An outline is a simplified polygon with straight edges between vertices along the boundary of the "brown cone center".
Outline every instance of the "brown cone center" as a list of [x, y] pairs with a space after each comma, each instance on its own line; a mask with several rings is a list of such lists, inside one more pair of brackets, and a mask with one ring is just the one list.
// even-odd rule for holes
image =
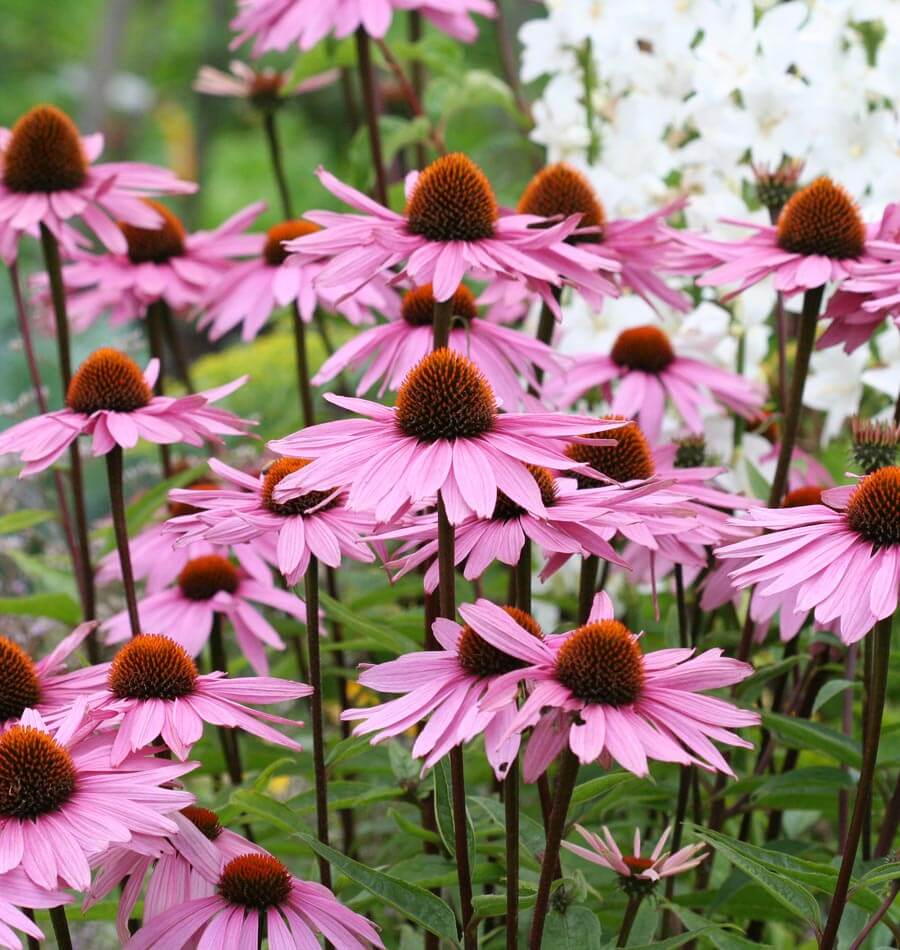
[[19, 718], [25, 709], [35, 707], [40, 699], [40, 687], [34, 664], [25, 651], [10, 639], [0, 636], [0, 727], [6, 720]]
[[865, 240], [865, 226], [854, 201], [844, 189], [826, 177], [820, 177], [791, 197], [780, 214], [777, 227], [777, 243], [783, 250], [806, 255], [820, 255], [835, 259], [857, 258], [863, 253]]
[[465, 155], [454, 153], [437, 159], [422, 171], [406, 207], [407, 228], [410, 232], [436, 242], [465, 241], [472, 242], [492, 237], [499, 210], [491, 185], [481, 169]]
[[277, 224], [268, 230], [262, 255], [268, 265], [272, 267], [278, 267], [286, 260], [290, 253], [282, 243], [315, 233], [322, 229], [317, 225], [311, 222], [300, 219], [285, 221]]
[[33, 727], [17, 725], [0, 735], [0, 816], [23, 820], [32, 819], [56, 811], [69, 800], [76, 788], [76, 770], [69, 752], [48, 734]]
[[573, 632], [559, 650], [556, 662], [556, 677], [577, 698], [586, 703], [618, 707], [632, 704], [639, 698], [644, 682], [644, 669], [643, 658], [637, 640], [625, 625], [615, 620], [605, 620], [585, 625]]
[[80, 366], [70, 381], [67, 393], [66, 402], [69, 408], [76, 412], [87, 414], [102, 410], [128, 413], [147, 406], [153, 397], [153, 393], [137, 364], [127, 355], [113, 348], [101, 348], [89, 356]]
[[88, 165], [77, 129], [72, 121], [64, 112], [53, 106], [44, 105], [33, 108], [16, 122], [3, 158], [3, 182], [10, 191], [22, 193], [50, 193], [77, 189], [86, 182], [88, 171]]
[[[457, 647], [459, 664], [466, 672], [479, 677], [498, 676], [526, 666], [524, 662], [505, 653], [485, 640], [471, 626], [465, 626]], [[521, 627], [528, 633], [538, 639], [543, 639], [543, 633], [538, 623], [530, 614], [516, 607], [505, 606], [501, 608]]]
[[863, 479], [850, 497], [847, 509], [847, 517], [850, 527], [878, 548], [900, 544], [900, 467], [890, 466], [877, 470]]
[[[431, 283], [409, 291], [405, 295], [402, 302], [402, 316], [406, 323], [412, 326], [432, 326], [435, 300]], [[453, 317], [461, 319], [466, 322], [470, 322], [479, 316], [474, 296], [469, 288], [461, 284], [451, 299]]]
[[291, 875], [285, 866], [275, 858], [265, 854], [251, 853], [234, 858], [225, 865], [218, 884], [219, 895], [232, 904], [258, 910], [263, 910], [280, 905], [288, 898], [291, 890]]
[[129, 259], [133, 264], [148, 263], [162, 264], [173, 258], [182, 256], [185, 251], [186, 232], [181, 221], [173, 212], [160, 202], [150, 199], [143, 199], [145, 203], [161, 217], [162, 223], [159, 228], [141, 228], [121, 221], [119, 225], [127, 241]]
[[177, 580], [181, 591], [188, 599], [201, 601], [208, 600], [221, 592], [232, 594], [236, 592], [240, 581], [237, 569], [224, 557], [217, 555], [206, 555], [189, 561], [180, 572]]
[[668, 337], [661, 329], [653, 325], [645, 325], [624, 330], [619, 335], [614, 343], [610, 354], [611, 358], [617, 365], [654, 374], [662, 372], [675, 360], [675, 354]]
[[328, 497], [334, 493], [334, 489], [311, 491], [284, 502], [277, 502], [274, 497], [275, 488], [286, 476], [307, 466], [311, 460], [286, 457], [273, 462], [266, 468], [261, 494], [262, 505], [273, 513], [283, 516], [303, 515], [313, 509], [317, 511], [325, 511], [337, 504], [337, 497], [323, 504]]
[[172, 639], [158, 634], [144, 634], [134, 638], [119, 650], [110, 667], [108, 675], [108, 685], [111, 692], [119, 698], [173, 700], [189, 695], [193, 692], [197, 676], [197, 669], [193, 661], [184, 649]]

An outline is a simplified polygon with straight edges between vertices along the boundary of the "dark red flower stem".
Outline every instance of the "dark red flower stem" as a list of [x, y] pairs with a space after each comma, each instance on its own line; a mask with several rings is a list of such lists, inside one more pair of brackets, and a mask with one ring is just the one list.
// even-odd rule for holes
[[642, 900], [641, 895], [632, 895], [629, 899], [618, 935], [616, 943], [616, 947], [625, 947], [637, 916]]
[[782, 429], [779, 456], [768, 502], [770, 509], [779, 507], [785, 493], [802, 410], [802, 400], [812, 352], [815, 343], [816, 329], [824, 291], [824, 285], [805, 291], [798, 334], [789, 401], [785, 408], [784, 423]]
[[[56, 237], [42, 223], [40, 230], [42, 249], [50, 287], [54, 315], [61, 383], [64, 400], [72, 377], [69, 326], [59, 247]], [[96, 614], [94, 581], [92, 568], [81, 459], [77, 438], [69, 448], [70, 472], [74, 511], [74, 523], [78, 546], [83, 613], [85, 620], [94, 619]]]
[[111, 513], [122, 576], [131, 633], [132, 637], [138, 636], [141, 632], [128, 536], [124, 496], [123, 477], [124, 462], [122, 448], [116, 444], [105, 456], [106, 460]]
[[873, 655], [870, 673], [866, 683], [867, 706], [864, 727], [864, 739], [861, 765], [855, 802], [830, 910], [819, 944], [820, 950], [832, 950], [836, 945], [838, 930], [847, 900], [853, 867], [862, 833], [865, 815], [870, 803], [881, 730], [886, 691], [889, 664], [893, 618], [889, 617], [878, 622], [874, 630], [868, 635], [873, 639]]
[[579, 768], [579, 761], [567, 744], [561, 754], [554, 801], [547, 830], [546, 846], [541, 863], [541, 871], [528, 946], [530, 950], [541, 950], [543, 933], [550, 902], [550, 891], [555, 875], [555, 870], [560, 854], [561, 844], [565, 829], [567, 815]]
[[372, 164], [375, 175], [375, 199], [384, 206], [388, 206], [388, 182], [383, 157], [378, 115], [375, 74], [371, 53], [370, 37], [361, 26], [356, 32], [356, 41], [359, 73], [363, 97], [363, 103], [370, 146]]
[[266, 138], [277, 189], [284, 214], [287, 219], [291, 219], [294, 215], [292, 202], [283, 160], [283, 154], [277, 126], [276, 111], [272, 108], [262, 109], [263, 126]]
[[[163, 319], [160, 307], [161, 301], [156, 301], [148, 306], [145, 319], [148, 343], [151, 357], [159, 361], [159, 372], [154, 388], [155, 395], [160, 396], [165, 395], [164, 379], [166, 368]], [[159, 447], [161, 463], [164, 478], [169, 479], [173, 473], [171, 458], [170, 446], [162, 443]]]
[[72, 950], [73, 946], [68, 924], [65, 907], [62, 905], [56, 907], [50, 908], [49, 913], [55, 936], [57, 945], [57, 950]]

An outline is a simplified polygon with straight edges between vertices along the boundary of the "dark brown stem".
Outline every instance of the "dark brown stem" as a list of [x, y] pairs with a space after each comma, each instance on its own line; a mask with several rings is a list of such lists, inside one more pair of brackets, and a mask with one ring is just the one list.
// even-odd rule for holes
[[900, 890], [900, 881], [895, 879], [892, 883], [886, 896], [881, 904], [851, 944], [848, 950], [859, 950], [872, 932], [885, 916], [890, 909]]
[[375, 199], [384, 206], [388, 206], [388, 184], [383, 157], [376, 97], [375, 74], [371, 54], [370, 39], [364, 28], [360, 27], [356, 32], [356, 40], [359, 72], [363, 96], [363, 102], [369, 138], [372, 163], [375, 174]]
[[565, 831], [566, 819], [579, 768], [579, 761], [567, 744], [561, 754], [554, 801], [547, 832], [546, 848], [541, 863], [541, 871], [529, 940], [529, 950], [541, 950], [543, 932], [550, 901], [550, 892], [554, 877], [554, 872], [559, 858], [562, 839]]
[[[554, 333], [557, 321], [553, 313], [545, 302], [541, 309], [536, 336], [537, 340], [549, 346], [552, 345]], [[535, 378], [540, 386], [543, 380], [543, 368], [534, 365]], [[554, 288], [553, 292], [558, 301], [561, 295], [560, 288]]]
[[[28, 950], [40, 950], [40, 942], [29, 934], [27, 937], [27, 944]], [[22, 907], [20, 908], [22, 912], [30, 921], [35, 922], [35, 918], [34, 911], [29, 908]]]
[[[164, 332], [163, 319], [159, 304], [160, 300], [149, 305], [147, 309], [145, 321], [151, 357], [159, 361], [159, 370], [156, 382], [154, 386], [154, 393], [158, 396], [164, 396], [164, 378], [166, 367], [163, 336]], [[173, 474], [171, 459], [170, 446], [162, 443], [159, 447], [163, 475], [167, 480]]]
[[298, 389], [303, 418], [303, 423], [305, 427], [313, 425], [315, 420], [314, 407], [310, 377], [306, 339], [306, 329], [296, 300], [293, 305], [293, 321]]
[[769, 508], [779, 507], [785, 492], [802, 410], [802, 399], [811, 356], [815, 341], [817, 323], [825, 286], [808, 289], [804, 295], [793, 371], [790, 400], [786, 407], [778, 461], [770, 493]]
[[[235, 788], [243, 783], [243, 770], [236, 730], [219, 725], [217, 729], [230, 781]], [[215, 612], [210, 638], [210, 659], [212, 671], [228, 672], [228, 662], [222, 627], [222, 615]]]
[[[310, 698], [312, 724], [317, 826], [317, 838], [324, 844], [329, 845], [327, 782], [324, 744], [323, 689], [320, 658], [319, 629], [319, 596], [318, 559], [312, 555], [304, 577], [305, 587], [307, 622], [307, 645], [309, 662], [310, 684], [314, 690]], [[319, 856], [320, 882], [327, 887], [331, 888], [331, 870], [327, 860]]]
[[871, 671], [866, 684], [867, 704], [862, 761], [858, 782], [856, 799], [829, 914], [819, 945], [820, 950], [833, 950], [836, 943], [839, 926], [846, 903], [854, 864], [863, 828], [863, 820], [870, 801], [882, 724], [891, 644], [892, 616], [878, 622], [870, 637], [874, 637], [873, 656]]
[[69, 929], [65, 908], [61, 905], [56, 907], [50, 908], [49, 913], [57, 944], [57, 950], [72, 950], [73, 946]]
[[633, 895], [629, 899], [618, 935], [616, 943], [616, 947], [625, 947], [638, 913], [642, 900], [641, 895]]
[[520, 80], [516, 57], [506, 20], [503, 0], [497, 0], [496, 5], [495, 30], [503, 75], [506, 82], [512, 91], [518, 109], [530, 129], [534, 124], [530, 104], [524, 94]]
[[[416, 57], [411, 64], [412, 82], [413, 88], [417, 98], [421, 101], [425, 86], [426, 76], [424, 65], [420, 59]], [[416, 44], [421, 41], [423, 35], [421, 11], [413, 10], [409, 12], [408, 25], [408, 36], [411, 43]], [[416, 167], [423, 168], [427, 160], [426, 150], [423, 144], [419, 143], [416, 147]]]
[[182, 337], [179, 331], [175, 317], [166, 301], [161, 299], [158, 304], [165, 337], [172, 355], [175, 368], [175, 374], [187, 393], [192, 394], [196, 392], [190, 372], [190, 361], [187, 355]]
[[274, 109], [268, 108], [263, 111], [263, 125], [268, 145], [271, 163], [284, 216], [287, 220], [294, 217], [291, 197], [284, 166], [281, 145], [277, 127], [276, 113]]
[[598, 556], [591, 555], [582, 558], [579, 585], [578, 608], [578, 625], [587, 624], [596, 590], [596, 582], [599, 560]]
[[898, 773], [897, 781], [892, 795], [886, 809], [878, 837], [874, 853], [875, 858], [883, 858], [889, 853], [896, 838], [900, 823], [900, 773]]
[[116, 445], [106, 455], [107, 472], [111, 512], [120, 565], [130, 627], [132, 637], [138, 636], [141, 631], [128, 537], [123, 484], [123, 452], [120, 446]]
[[453, 303], [452, 299], [444, 301], [435, 301], [433, 311], [433, 350], [448, 347], [453, 317]]

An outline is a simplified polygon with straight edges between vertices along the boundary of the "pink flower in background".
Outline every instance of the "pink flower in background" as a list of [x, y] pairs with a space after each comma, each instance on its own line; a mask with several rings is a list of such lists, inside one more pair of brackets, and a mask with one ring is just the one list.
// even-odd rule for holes
[[284, 51], [294, 45], [307, 52], [331, 33], [338, 39], [345, 38], [361, 27], [372, 37], [381, 38], [388, 32], [395, 10], [418, 10], [437, 27], [452, 36], [465, 42], [473, 42], [477, 35], [477, 27], [470, 14], [492, 17], [496, 14], [493, 0], [337, 0], [326, 5], [317, 0], [238, 0], [238, 15], [231, 21], [231, 28], [239, 34], [231, 42], [232, 50], [253, 39], [252, 56], [256, 58], [269, 51]]
[[325, 397], [338, 406], [361, 414], [364, 419], [347, 419], [314, 425], [268, 445], [280, 454], [313, 459], [311, 464], [284, 478], [275, 489], [275, 500], [284, 503], [299, 495], [343, 484], [349, 486], [349, 508], [374, 512], [377, 521], [387, 523], [407, 506], [431, 499], [440, 490], [450, 520], [455, 524], [472, 515], [490, 518], [500, 492], [532, 514], [543, 516], [546, 510], [528, 464], [552, 468], [578, 468], [562, 453], [567, 440], [588, 433], [597, 433], [622, 424], [589, 417], [542, 412], [499, 414], [494, 393], [475, 364], [452, 350], [440, 349], [419, 363], [400, 388], [395, 409], [359, 398]]
[[733, 775], [731, 768], [711, 740], [734, 746], [751, 747], [729, 729], [757, 725], [760, 716], [700, 692], [741, 682], [753, 672], [751, 665], [725, 657], [719, 648], [694, 656], [694, 649], [667, 649], [644, 654], [640, 649], [639, 638], [614, 618], [608, 595], [597, 594], [588, 623], [576, 630], [539, 641], [527, 635], [490, 602], [481, 599], [470, 611], [485, 618], [482, 637], [498, 649], [525, 662], [525, 667], [499, 676], [488, 689], [479, 706], [488, 711], [506, 708], [524, 682], [530, 683], [530, 694], [509, 725], [508, 736], [534, 726], [525, 757], [523, 774], [527, 782], [534, 781], [567, 744], [583, 765], [599, 760], [606, 765], [614, 761], [638, 776], [648, 776], [648, 759], [696, 765]]
[[287, 85], [291, 72], [265, 68], [256, 69], [239, 60], [231, 60], [228, 73], [210, 66], [202, 66], [193, 85], [194, 90], [207, 95], [246, 99], [264, 108], [270, 108], [287, 98], [316, 91], [335, 83], [340, 77], [340, 70], [332, 69], [310, 76], [294, 85]]
[[214, 389], [180, 398], [153, 396], [153, 387], [159, 372], [159, 360], [152, 359], [143, 373], [130, 357], [113, 348], [101, 348], [85, 360], [73, 376], [66, 397], [67, 408], [35, 417], [13, 426], [0, 434], [0, 454], [16, 452], [26, 464], [20, 476], [33, 475], [51, 466], [81, 434], [92, 438], [92, 452], [95, 457], [107, 454], [116, 446], [126, 449], [134, 447], [140, 439], [159, 444], [184, 443], [197, 446], [205, 441], [221, 442], [220, 435], [244, 435], [252, 424], [223, 409], [210, 405], [227, 396], [244, 384], [246, 377]]
[[59, 882], [82, 891], [90, 885], [90, 859], [114, 842], [125, 843], [135, 834], [162, 835], [178, 830], [168, 814], [193, 803], [193, 794], [164, 786], [195, 768], [196, 763], [174, 763], [154, 757], [152, 751], [128, 756], [114, 770], [110, 764], [110, 753], [115, 737], [111, 731], [95, 732], [95, 721], [87, 718], [84, 697], [75, 702], [66, 717], [52, 730], [35, 710], [26, 710], [19, 723], [0, 734], [0, 875], [20, 866], [29, 879], [42, 888], [55, 889]]
[[[376, 734], [372, 741], [376, 743], [400, 734], [428, 718], [412, 748], [413, 757], [424, 758], [424, 768], [431, 767], [454, 747], [468, 742], [483, 732], [487, 757], [498, 779], [502, 779], [509, 765], [518, 753], [520, 739], [518, 734], [507, 734], [517, 708], [514, 694], [505, 705], [487, 711], [480, 708], [477, 702], [498, 676], [526, 665], [521, 660], [494, 647], [482, 634], [483, 628], [496, 620], [473, 605], [463, 604], [459, 611], [467, 626], [442, 618], [433, 621], [432, 631], [443, 650], [428, 650], [406, 655], [388, 662], [364, 668], [357, 679], [361, 685], [374, 690], [404, 695], [378, 706], [348, 710], [341, 714], [344, 720], [360, 720], [353, 730], [354, 735]], [[526, 637], [543, 640], [541, 628], [530, 615], [514, 607], [493, 607], [494, 612], [502, 615]]]
[[103, 149], [104, 140], [101, 134], [82, 137], [68, 116], [54, 106], [42, 105], [34, 108], [20, 118], [13, 129], [0, 128], [0, 233], [7, 233], [3, 240], [5, 260], [11, 257], [10, 234], [17, 240], [24, 233], [37, 236], [39, 225], [44, 225], [70, 252], [85, 240], [71, 225], [75, 221], [85, 224], [112, 253], [124, 253], [127, 247], [123, 233], [114, 222], [123, 221], [138, 227], [152, 228], [161, 226], [160, 216], [141, 199], [149, 195], [193, 193], [197, 185], [179, 180], [171, 171], [150, 165], [128, 162], [94, 164]]
[[360, 538], [374, 528], [372, 517], [346, 508], [347, 493], [338, 490], [311, 492], [281, 504], [274, 499], [275, 488], [281, 480], [306, 465], [303, 459], [283, 458], [272, 461], [258, 477], [250, 476], [213, 458], [209, 464], [218, 477], [236, 487], [196, 492], [172, 492], [173, 499], [197, 506], [197, 513], [172, 519], [166, 528], [179, 548], [202, 539], [208, 542], [233, 545], [239, 550], [260, 540], [265, 546], [267, 560], [277, 565], [289, 585], [294, 586], [306, 571], [312, 555], [331, 568], [339, 567], [343, 557], [366, 563], [374, 561], [374, 554]]
[[107, 673], [108, 663], [66, 671], [66, 662], [96, 626], [94, 621], [80, 625], [43, 658], [33, 661], [23, 649], [6, 637], [0, 636], [0, 730], [18, 720], [28, 708], [36, 710], [46, 722], [52, 724], [67, 713], [76, 699], [82, 694], [103, 686]]
[[373, 322], [372, 309], [394, 318], [399, 312], [399, 297], [383, 278], [377, 278], [348, 297], [345, 287], [324, 288], [316, 286], [316, 279], [324, 265], [320, 262], [290, 259], [283, 243], [301, 235], [318, 231], [318, 226], [303, 220], [283, 222], [272, 227], [265, 236], [259, 236], [254, 258], [236, 264], [212, 282], [198, 303], [200, 314], [198, 328], [207, 330], [211, 340], [217, 340], [240, 325], [242, 341], [253, 340], [277, 309], [295, 302], [303, 322], [310, 323], [318, 307], [341, 314], [353, 325]]
[[49, 890], [35, 885], [21, 869], [0, 873], [0, 947], [10, 950], [22, 950], [22, 944], [13, 929], [19, 930], [38, 941], [45, 940], [45, 935], [30, 916], [24, 913], [22, 909], [45, 909], [68, 904], [73, 900], [71, 895], [57, 889]]
[[[452, 298], [454, 320], [449, 339], [449, 347], [471, 359], [484, 373], [505, 409], [515, 411], [527, 404], [540, 409], [538, 399], [527, 396], [523, 382], [538, 390], [534, 366], [545, 372], [561, 372], [563, 359], [549, 347], [527, 334], [480, 317], [475, 297], [465, 285], [460, 285]], [[357, 395], [362, 395], [381, 379], [378, 396], [382, 396], [387, 389], [397, 391], [410, 370], [432, 351], [433, 345], [433, 317], [434, 299], [432, 286], [426, 285], [405, 293], [401, 309], [390, 322], [361, 332], [338, 349], [322, 366], [311, 381], [321, 386], [349, 367], [355, 371], [369, 364], [357, 387]]]
[[[263, 645], [279, 650], [284, 650], [284, 642], [274, 628], [254, 606], [253, 601], [276, 609], [306, 623], [305, 603], [293, 593], [275, 588], [270, 577], [265, 581], [248, 574], [221, 555], [210, 554], [189, 561], [179, 573], [176, 584], [167, 589], [144, 596], [138, 603], [143, 628], [149, 632], [159, 632], [177, 642], [192, 656], [198, 656], [211, 635], [214, 623], [223, 618], [230, 622], [239, 646], [253, 669], [261, 675], [267, 674], [269, 665]], [[127, 612], [123, 611], [106, 620], [101, 627], [108, 643], [120, 643], [131, 636]]]
[[[369, 946], [383, 947], [375, 927], [364, 917], [343, 906], [329, 889], [319, 884], [300, 880], [274, 857], [252, 846], [245, 853], [224, 862], [217, 874], [208, 880], [216, 889], [212, 895], [175, 904], [146, 923], [131, 939], [128, 945], [131, 950], [180, 950], [200, 939], [198, 946], [246, 947], [257, 946], [265, 932], [272, 950], [319, 946], [317, 935], [321, 934], [339, 950], [367, 950]], [[203, 875], [207, 868], [197, 866], [196, 870]]]
[[736, 523], [769, 530], [764, 534], [717, 549], [716, 556], [723, 559], [740, 558], [742, 563], [729, 574], [738, 588], [756, 585], [754, 596], [769, 597], [793, 592], [796, 611], [813, 611], [816, 622], [826, 625], [839, 620], [841, 639], [848, 644], [858, 641], [872, 629], [878, 620], [891, 616], [897, 606], [900, 583], [900, 468], [891, 465], [866, 476], [857, 484], [822, 491], [821, 503], [781, 509], [754, 509]]
[[621, 268], [617, 262], [566, 242], [578, 226], [579, 214], [555, 224], [535, 215], [502, 214], [490, 184], [479, 167], [463, 154], [455, 153], [442, 157], [407, 178], [407, 205], [402, 215], [385, 208], [320, 168], [318, 176], [328, 190], [360, 213], [310, 212], [305, 215], [323, 229], [287, 244], [288, 250], [304, 259], [332, 258], [316, 280], [319, 287], [359, 288], [380, 274], [392, 275], [395, 281], [406, 280], [415, 287], [431, 283], [436, 300], [449, 301], [467, 274], [484, 281], [503, 276], [517, 280], [538, 293], [557, 316], [561, 311], [551, 289], [566, 284], [597, 296], [617, 296], [618, 290], [610, 275]]

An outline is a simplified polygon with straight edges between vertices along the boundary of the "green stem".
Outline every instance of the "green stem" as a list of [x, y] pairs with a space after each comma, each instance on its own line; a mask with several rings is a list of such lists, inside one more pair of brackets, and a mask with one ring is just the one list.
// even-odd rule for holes
[[292, 201], [283, 162], [281, 145], [277, 127], [276, 114], [274, 109], [268, 108], [263, 111], [263, 125], [269, 150], [272, 167], [285, 219], [290, 219], [294, 217]]
[[300, 312], [299, 305], [294, 300], [293, 309], [293, 321], [298, 389], [303, 418], [303, 423], [305, 427], [313, 425], [315, 421], [314, 407], [310, 377], [306, 339], [306, 329]]
[[123, 477], [124, 460], [121, 446], [115, 445], [106, 455], [107, 471], [111, 511], [122, 576], [123, 585], [132, 637], [138, 636], [141, 632], [136, 593], [131, 560], [124, 500]]

